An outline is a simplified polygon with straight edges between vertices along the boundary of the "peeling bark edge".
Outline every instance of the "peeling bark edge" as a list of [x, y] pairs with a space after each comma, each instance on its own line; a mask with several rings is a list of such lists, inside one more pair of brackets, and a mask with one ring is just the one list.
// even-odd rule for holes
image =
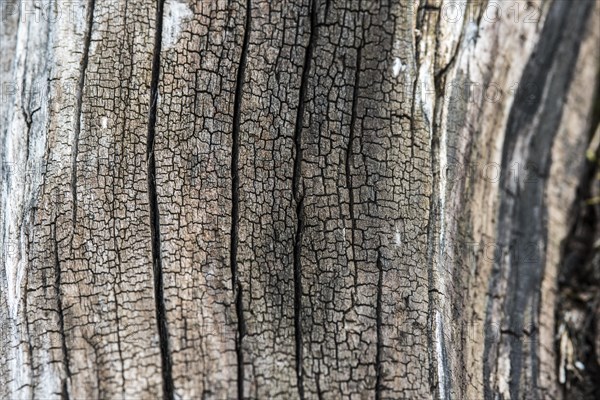
[[168, 326], [165, 307], [160, 230], [160, 218], [156, 185], [156, 168], [154, 148], [156, 129], [158, 93], [158, 87], [160, 75], [160, 58], [162, 39], [164, 0], [157, 0], [155, 21], [156, 25], [155, 31], [150, 92], [150, 100], [148, 122], [147, 147], [147, 171], [151, 236], [152, 255], [154, 282], [155, 305], [161, 356], [163, 388], [163, 396], [165, 400], [174, 400], [174, 384], [172, 374], [172, 366], [169, 343]]

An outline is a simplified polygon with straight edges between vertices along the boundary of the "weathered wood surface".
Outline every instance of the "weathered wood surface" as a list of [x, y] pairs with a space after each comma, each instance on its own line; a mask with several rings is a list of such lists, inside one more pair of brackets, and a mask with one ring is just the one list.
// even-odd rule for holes
[[2, 88], [0, 150], [2, 165], [0, 231], [3, 252], [0, 273], [0, 397], [10, 399], [166, 398], [173, 399], [277, 398], [288, 399], [562, 399], [555, 308], [562, 242], [569, 232], [570, 212], [584, 168], [600, 69], [600, 3], [591, 0], [536, 2], [370, 1], [167, 0], [42, 2], [4, 0], [0, 25]]

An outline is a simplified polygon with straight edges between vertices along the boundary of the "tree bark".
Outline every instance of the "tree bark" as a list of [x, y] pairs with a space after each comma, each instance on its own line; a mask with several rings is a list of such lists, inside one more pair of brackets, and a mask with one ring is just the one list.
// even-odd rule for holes
[[599, 3], [594, 0], [534, 2], [375, 1], [163, 0], [88, 0], [36, 2], [1, 2], [2, 89], [0, 147], [2, 165], [0, 229], [3, 253], [0, 274], [0, 398], [21, 399], [155, 398], [176, 399], [564, 399], [571, 393], [561, 375], [576, 373], [557, 339], [560, 324], [556, 311], [564, 245], [573, 224], [580, 183], [590, 179], [584, 153], [596, 124], [600, 62]]

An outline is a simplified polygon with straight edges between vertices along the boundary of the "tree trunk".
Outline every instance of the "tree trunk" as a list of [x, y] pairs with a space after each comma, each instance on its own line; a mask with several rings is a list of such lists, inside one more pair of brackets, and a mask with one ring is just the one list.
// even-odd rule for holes
[[2, 164], [0, 232], [3, 251], [0, 273], [0, 398], [13, 399], [163, 398], [168, 399], [568, 399], [571, 377], [588, 373], [566, 351], [572, 341], [560, 342], [566, 331], [556, 312], [564, 244], [572, 226], [578, 186], [590, 172], [584, 155], [597, 120], [595, 113], [600, 58], [599, 3], [593, 0], [538, 2], [371, 1], [169, 0], [89, 0], [34, 2], [9, 0], [1, 3], [2, 88], [0, 150]]

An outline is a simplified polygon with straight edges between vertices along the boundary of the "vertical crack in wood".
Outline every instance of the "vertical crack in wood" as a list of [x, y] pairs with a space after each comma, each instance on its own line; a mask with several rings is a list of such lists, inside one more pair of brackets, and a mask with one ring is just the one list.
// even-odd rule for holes
[[352, 101], [351, 115], [349, 133], [348, 145], [346, 150], [345, 165], [346, 185], [348, 190], [349, 202], [349, 212], [351, 223], [351, 235], [352, 241], [351, 245], [354, 268], [354, 287], [357, 291], [358, 283], [358, 272], [356, 250], [356, 234], [357, 224], [356, 224], [354, 191], [351, 174], [351, 163], [353, 144], [355, 136], [355, 129], [357, 114], [358, 98], [359, 92], [362, 49], [363, 43], [358, 48], [356, 58], [356, 65]]
[[378, 249], [377, 265], [378, 273], [378, 277], [376, 301], [376, 350], [375, 371], [376, 375], [375, 394], [375, 400], [381, 400], [382, 392], [382, 362], [383, 344], [382, 321], [382, 314], [383, 268], [383, 264], [381, 258], [381, 253]]
[[73, 206], [72, 215], [72, 226], [74, 231], [77, 220], [77, 160], [79, 149], [79, 141], [81, 129], [81, 124], [83, 101], [83, 95], [87, 70], [89, 62], [89, 56], [94, 18], [95, 4], [96, 0], [89, 0], [87, 8], [87, 29], [84, 35], [83, 55], [81, 62], [81, 69], [78, 83], [76, 103], [72, 158], [72, 168], [71, 185]]
[[121, 323], [119, 315], [119, 304], [115, 285], [113, 287], [113, 296], [115, 304], [115, 321], [116, 329], [117, 345], [117, 349], [121, 366], [120, 377], [121, 375], [121, 385], [122, 395], [125, 396], [125, 365], [122, 348], [122, 340], [120, 331], [121, 329]]
[[[36, 389], [35, 374], [34, 362], [33, 353], [33, 345], [31, 340], [32, 336], [30, 327], [31, 323], [28, 316], [29, 312], [29, 306], [28, 302], [29, 296], [28, 290], [26, 289], [26, 293], [23, 297], [23, 314], [25, 322], [25, 329], [27, 340], [27, 354], [29, 361], [29, 365], [31, 380], [31, 395], [30, 399], [34, 400], [35, 396], [35, 387]], [[29, 279], [29, 273], [26, 274], [24, 287], [28, 289]]]
[[[126, 380], [125, 375], [125, 365], [122, 348], [121, 327], [119, 312], [119, 305], [117, 293], [117, 288], [121, 291], [122, 275], [122, 261], [120, 247], [116, 238], [118, 237], [118, 230], [116, 224], [117, 218], [114, 202], [111, 208], [111, 214], [113, 238], [113, 244], [116, 251], [117, 263], [117, 273], [113, 288], [113, 295], [115, 303], [115, 319], [116, 327], [117, 345], [120, 363], [121, 363], [121, 387], [122, 395], [125, 396], [125, 384]], [[112, 193], [113, 199], [117, 199], [117, 195], [114, 184], [112, 187]], [[114, 166], [111, 173], [116, 174]]]
[[65, 370], [66, 378], [62, 380], [61, 394], [62, 400], [69, 400], [68, 382], [71, 377], [68, 349], [66, 341], [64, 318], [64, 312], [62, 298], [62, 279], [60, 261], [58, 253], [58, 242], [56, 230], [56, 219], [51, 226], [53, 241], [55, 277], [55, 286], [57, 306], [59, 329], [61, 340], [61, 348], [63, 359], [63, 363]]
[[294, 254], [294, 261], [293, 259], [294, 269], [293, 273], [294, 279], [294, 322], [295, 344], [296, 366], [296, 370], [299, 399], [304, 400], [303, 373], [303, 345], [301, 321], [302, 303], [301, 245], [304, 227], [304, 215], [303, 204], [304, 198], [300, 197], [296, 206], [297, 224], [297, 228], [295, 233]]
[[304, 400], [303, 367], [303, 343], [301, 322], [302, 304], [302, 286], [301, 253], [302, 241], [304, 230], [304, 194], [300, 189], [300, 183], [302, 172], [302, 133], [304, 122], [305, 100], [317, 33], [317, 11], [316, 0], [312, 0], [310, 6], [310, 25], [309, 38], [305, 53], [303, 68], [300, 85], [297, 112], [295, 124], [294, 139], [295, 154], [294, 161], [292, 183], [293, 196], [296, 203], [296, 213], [297, 227], [295, 235], [293, 254], [294, 298], [294, 322], [296, 370], [299, 399]]
[[172, 366], [169, 343], [168, 326], [164, 296], [160, 230], [160, 218], [156, 182], [156, 167], [154, 145], [155, 141], [158, 97], [158, 87], [160, 75], [160, 59], [163, 23], [164, 0], [157, 0], [157, 4], [155, 20], [156, 25], [154, 43], [151, 78], [147, 142], [147, 171], [152, 254], [154, 282], [155, 305], [161, 356], [163, 387], [163, 396], [165, 400], [174, 400], [174, 386], [172, 374]]
[[238, 399], [244, 399], [244, 362], [242, 345], [245, 334], [245, 323], [243, 307], [243, 294], [242, 285], [239, 278], [237, 258], [239, 234], [239, 188], [240, 184], [239, 171], [239, 157], [241, 112], [241, 108], [249, 42], [251, 26], [251, 0], [246, 0], [246, 12], [243, 42], [238, 69], [234, 101], [232, 141], [231, 175], [232, 183], [232, 200], [230, 246], [230, 260], [232, 284], [232, 288], [234, 295], [237, 320], [237, 330], [235, 347], [237, 360], [237, 383]]

